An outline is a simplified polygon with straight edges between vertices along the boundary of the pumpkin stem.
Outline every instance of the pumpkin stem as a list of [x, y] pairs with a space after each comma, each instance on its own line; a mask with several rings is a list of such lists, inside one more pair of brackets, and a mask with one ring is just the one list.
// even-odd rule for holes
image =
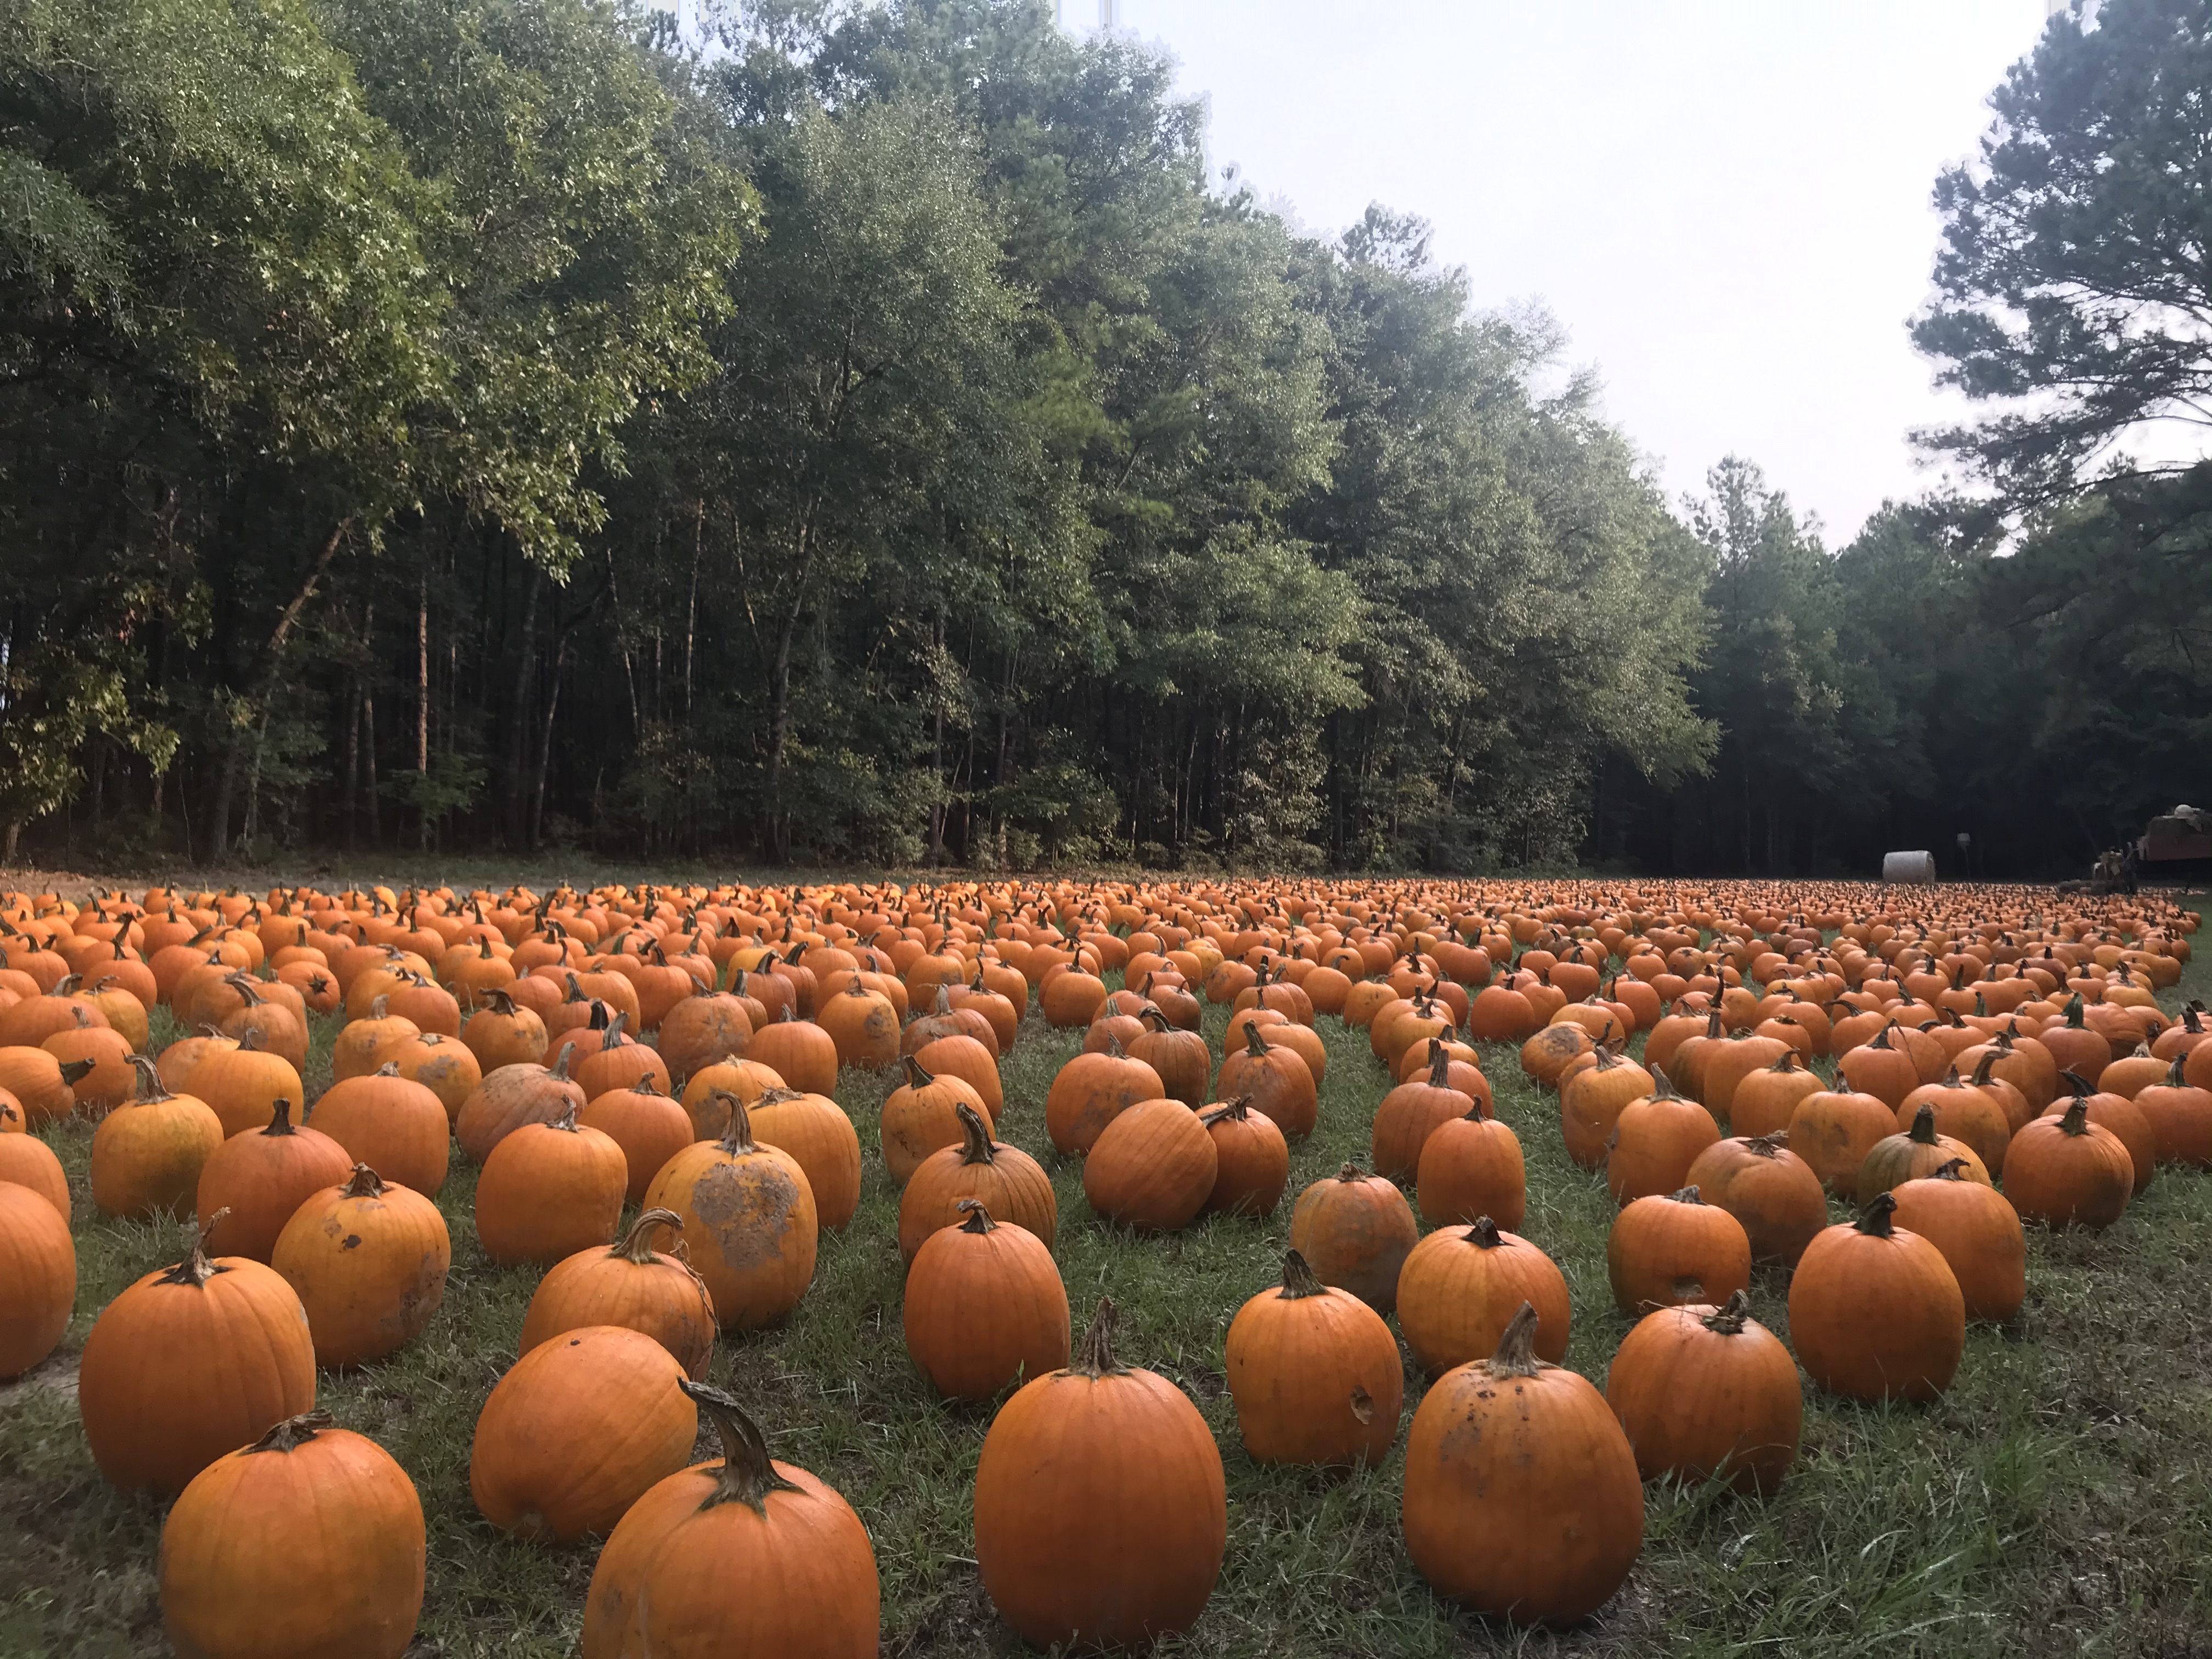
[[641, 1212], [622, 1240], [609, 1249], [610, 1255], [621, 1257], [635, 1265], [647, 1266], [653, 1261], [655, 1254], [649, 1240], [655, 1228], [665, 1226], [680, 1233], [684, 1223], [677, 1213], [665, 1208], [652, 1208]]
[[343, 1196], [353, 1198], [380, 1198], [386, 1189], [386, 1184], [371, 1167], [364, 1163], [356, 1163], [353, 1167], [350, 1177], [343, 1190]]
[[1285, 1252], [1282, 1273], [1282, 1287], [1279, 1299], [1303, 1299], [1326, 1295], [1329, 1288], [1319, 1279], [1303, 1253], [1294, 1248]]
[[1669, 1201], [1692, 1205], [1700, 1205], [1704, 1204], [1698, 1186], [1692, 1184], [1668, 1194]]
[[750, 1153], [756, 1150], [750, 1129], [749, 1111], [745, 1103], [733, 1091], [717, 1088], [711, 1092], [709, 1098], [727, 1101], [730, 1114], [728, 1126], [720, 1143], [720, 1150], [732, 1157]]
[[1109, 1297], [1101, 1297], [1084, 1340], [1068, 1369], [1074, 1373], [1094, 1379], [1125, 1374], [1129, 1369], [1119, 1362], [1113, 1351], [1112, 1340], [1119, 1319], [1118, 1310]]
[[[1869, 1237], [1887, 1238], [1894, 1236], [1892, 1215], [1896, 1206], [1894, 1197], [1889, 1193], [1882, 1193], [1869, 1204], [1853, 1224], [1859, 1232]], [[1923, 1106], [1923, 1112], [1930, 1109]]]
[[1924, 1101], [1917, 1109], [1912, 1123], [1907, 1133], [1909, 1139], [1920, 1145], [1935, 1145], [1938, 1140], [1933, 1105]]
[[562, 1046], [549, 1075], [556, 1080], [565, 1082], [568, 1080], [571, 1059], [574, 1053], [574, 1045], [569, 1044]]
[[2060, 1127], [2063, 1132], [2071, 1136], [2082, 1136], [2087, 1133], [2089, 1126], [2087, 1115], [2087, 1097], [2077, 1093], [2061, 1118]]
[[1245, 1028], [1247, 1042], [1247, 1054], [1252, 1058], [1264, 1059], [1269, 1051], [1268, 1047], [1261, 1035], [1259, 1024], [1255, 1021], [1249, 1022]]
[[[137, 1100], [143, 1103], [159, 1103], [173, 1097], [161, 1082], [154, 1060], [145, 1054], [132, 1054], [127, 1059], [137, 1073]], [[72, 1085], [80, 1078], [89, 1073], [94, 1063], [90, 1059], [65, 1064], [62, 1068], [64, 1083]], [[72, 1065], [83, 1067], [75, 1077], [70, 1075]]]
[[1200, 1123], [1208, 1126], [1224, 1120], [1243, 1121], [1249, 1118], [1253, 1097], [1249, 1093], [1237, 1096], [1230, 1101], [1218, 1104], [1200, 1114]]
[[1440, 1038], [1431, 1038], [1431, 1059], [1429, 1079], [1430, 1086], [1439, 1088], [1449, 1088], [1450, 1055], [1443, 1040]]
[[908, 1054], [903, 1058], [909, 1088], [917, 1091], [930, 1087], [935, 1080], [934, 1076], [923, 1068], [914, 1055]]
[[573, 1133], [580, 1133], [577, 1122], [577, 1115], [580, 1109], [574, 1101], [569, 1100], [562, 1112], [555, 1119], [547, 1121], [546, 1127], [557, 1130]]
[[1504, 1243], [1503, 1232], [1492, 1218], [1485, 1214], [1475, 1220], [1462, 1237], [1464, 1241], [1486, 1250], [1500, 1247]]
[[1969, 1167], [1966, 1159], [1962, 1158], [1957, 1158], [1947, 1161], [1930, 1173], [1932, 1178], [1956, 1181], [1966, 1179], [1962, 1172]]
[[1148, 1003], [1139, 1011], [1138, 1017], [1140, 1022], [1146, 1024], [1148, 1030], [1164, 1031], [1169, 1029], [1167, 1021], [1163, 1012], [1154, 1005]]
[[2185, 1050], [2174, 1055], [2165, 1081], [2166, 1086], [2178, 1088], [2185, 1086]]
[[297, 1131], [291, 1122], [292, 1101], [280, 1097], [272, 1101], [272, 1116], [270, 1123], [260, 1133], [269, 1136], [286, 1136], [296, 1134]]
[[1648, 1068], [1654, 1079], [1654, 1086], [1649, 1097], [1654, 1101], [1680, 1098], [1662, 1066], [1653, 1065]]
[[616, 1012], [607, 1024], [602, 1039], [601, 1048], [603, 1052], [623, 1046], [626, 1040], [623, 1033], [629, 1016], [626, 1009]]
[[763, 1434], [732, 1397], [719, 1389], [679, 1376], [678, 1385], [714, 1423], [723, 1448], [724, 1459], [717, 1475], [716, 1488], [699, 1505], [702, 1510], [732, 1501], [741, 1502], [758, 1514], [765, 1515], [765, 1499], [773, 1492], [801, 1490], [775, 1472]]
[[1773, 1158], [1786, 1148], [1788, 1138], [1786, 1129], [1762, 1136], [1746, 1138], [1742, 1142], [1744, 1148], [1759, 1157]]
[[992, 1218], [985, 1204], [980, 1200], [968, 1198], [957, 1200], [955, 1209], [966, 1214], [967, 1219], [959, 1224], [962, 1231], [981, 1236], [996, 1229], [998, 1225]]
[[316, 1407], [309, 1412], [283, 1420], [273, 1425], [256, 1442], [246, 1449], [247, 1455], [270, 1451], [289, 1452], [315, 1437], [317, 1431], [336, 1426], [336, 1419], [326, 1408]]
[[1721, 1309], [1704, 1317], [1702, 1322], [1708, 1330], [1723, 1337], [1741, 1334], [1750, 1315], [1750, 1306], [1747, 1291], [1738, 1289], [1731, 1293]]
[[208, 1254], [208, 1243], [216, 1228], [231, 1212], [228, 1206], [222, 1206], [198, 1224], [191, 1251], [185, 1259], [166, 1271], [161, 1280], [163, 1284], [202, 1286], [216, 1273], [229, 1271], [217, 1265]]
[[1532, 1303], [1524, 1300], [1508, 1324], [1492, 1358], [1486, 1366], [1492, 1378], [1526, 1377], [1553, 1367], [1535, 1356], [1534, 1344], [1539, 1320]]
[[493, 1014], [502, 1017], [512, 1017], [517, 1012], [517, 1006], [510, 994], [504, 990], [495, 988], [478, 993], [479, 996], [488, 1002]]
[[990, 1127], [981, 1114], [964, 1102], [956, 1102], [955, 1110], [963, 1128], [964, 1139], [961, 1161], [963, 1166], [993, 1164], [995, 1159]]

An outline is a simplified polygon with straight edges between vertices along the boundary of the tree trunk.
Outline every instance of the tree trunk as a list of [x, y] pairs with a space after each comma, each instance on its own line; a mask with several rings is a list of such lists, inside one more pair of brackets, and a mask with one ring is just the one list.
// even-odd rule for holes
[[805, 599], [814, 550], [813, 520], [817, 504], [810, 502], [801, 519], [799, 537], [799, 554], [792, 586], [792, 597], [782, 622], [771, 672], [771, 707], [763, 849], [770, 860], [781, 864], [788, 859], [788, 840], [782, 795], [782, 774], [789, 727], [791, 653]]
[[428, 564], [427, 552], [418, 581], [416, 760], [418, 794], [418, 849], [428, 852], [430, 836], [430, 815], [428, 808], [429, 705], [430, 701], [428, 602]]
[[526, 770], [529, 763], [531, 728], [529, 690], [535, 658], [535, 628], [543, 578], [534, 567], [525, 566], [526, 596], [511, 708], [507, 782], [506, 817], [510, 844], [520, 845], [527, 839], [529, 821]]

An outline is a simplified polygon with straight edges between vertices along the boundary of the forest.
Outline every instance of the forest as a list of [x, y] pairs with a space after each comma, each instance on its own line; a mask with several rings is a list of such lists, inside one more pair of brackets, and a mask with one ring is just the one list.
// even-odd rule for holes
[[1890, 505], [1835, 547], [1750, 457], [1718, 458], [1698, 497], [1670, 501], [1570, 350], [1569, 319], [1496, 308], [1435, 257], [1417, 203], [1374, 207], [1340, 235], [1304, 232], [1208, 167], [1203, 113], [1143, 44], [1063, 34], [1044, 0], [764, 0], [689, 36], [666, 14], [581, 0], [16, 0], [0, 12], [0, 817], [8, 860], [255, 861], [300, 851], [559, 854], [904, 866], [1869, 874], [1884, 848], [1973, 845], [1972, 875], [2071, 874], [2159, 810], [2212, 795], [2212, 466], [2191, 464], [2192, 428], [2210, 416], [2212, 3], [2107, 0], [2092, 25], [2062, 16], [1996, 90], [1980, 153], [1931, 183], [1944, 232], [1915, 341], [1980, 417], [1922, 441], [1973, 486]]

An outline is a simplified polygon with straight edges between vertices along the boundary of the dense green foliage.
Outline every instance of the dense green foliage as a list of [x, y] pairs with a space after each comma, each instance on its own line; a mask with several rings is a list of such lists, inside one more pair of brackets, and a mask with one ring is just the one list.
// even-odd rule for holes
[[1541, 315], [1486, 313], [1413, 219], [1378, 208], [1332, 241], [1304, 236], [1205, 167], [1201, 118], [1145, 48], [1061, 35], [1041, 0], [775, 0], [695, 51], [660, 17], [578, 0], [27, 0], [0, 19], [0, 820], [57, 853], [214, 857], [314, 842], [457, 850], [576, 843], [648, 853], [1010, 865], [1044, 859], [1466, 868], [1627, 859], [1658, 869], [1821, 870], [1972, 831], [1994, 872], [2070, 866], [2203, 783], [2212, 602], [2202, 473], [2084, 470], [2143, 419], [2190, 410], [2201, 389], [2202, 249], [2212, 224], [2202, 164], [2212, 9], [2182, 0], [2111, 0], [2093, 30], [2061, 20], [2002, 90], [1983, 162], [1939, 184], [1949, 236], [1920, 342], [1999, 416], [1948, 441], [1987, 470], [1992, 499], [1890, 508], [1836, 553], [1743, 461], [1717, 467], [1707, 498], [1671, 511]]

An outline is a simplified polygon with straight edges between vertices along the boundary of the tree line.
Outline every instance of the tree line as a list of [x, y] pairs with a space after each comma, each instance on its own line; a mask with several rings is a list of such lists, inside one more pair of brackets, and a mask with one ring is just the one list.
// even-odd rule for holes
[[240, 859], [312, 847], [1014, 867], [1045, 861], [1467, 871], [1576, 862], [1767, 874], [1864, 870], [1883, 847], [1973, 838], [1978, 873], [2068, 868], [2205, 783], [2212, 474], [2124, 460], [2130, 434], [2197, 409], [2205, 198], [2166, 165], [2201, 141], [2212, 30], [2203, 3], [2109, 0], [2093, 30], [2060, 19], [2001, 91], [1983, 155], [1937, 183], [1948, 235], [1920, 343], [1991, 416], [1946, 435], [1982, 487], [1889, 507], [1833, 550], [1748, 460], [1724, 460], [1698, 500], [1669, 502], [1544, 314], [1484, 310], [1413, 216], [1376, 207], [1338, 237], [1308, 234], [1207, 171], [1201, 115], [1146, 46], [1063, 35], [1042, 0], [772, 0], [690, 40], [665, 15], [568, 0], [27, 0], [0, 18], [0, 817], [9, 856]]

